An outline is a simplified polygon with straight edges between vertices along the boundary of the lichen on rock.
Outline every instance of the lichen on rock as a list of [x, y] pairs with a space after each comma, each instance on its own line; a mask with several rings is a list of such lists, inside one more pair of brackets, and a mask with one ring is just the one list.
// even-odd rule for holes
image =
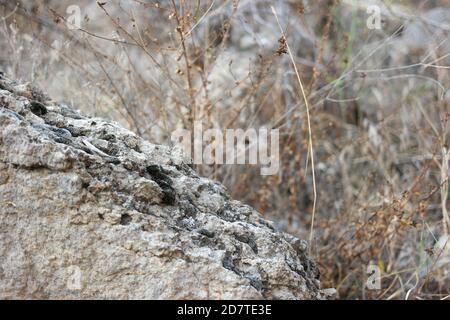
[[183, 155], [169, 147], [151, 144], [113, 122], [84, 116], [64, 104], [54, 102], [39, 90], [26, 84], [19, 84], [0, 75], [0, 298], [51, 299], [259, 299], [320, 299], [326, 296], [319, 288], [319, 271], [315, 264], [306, 254], [306, 242], [278, 231], [252, 208], [230, 198], [222, 185], [197, 175]]

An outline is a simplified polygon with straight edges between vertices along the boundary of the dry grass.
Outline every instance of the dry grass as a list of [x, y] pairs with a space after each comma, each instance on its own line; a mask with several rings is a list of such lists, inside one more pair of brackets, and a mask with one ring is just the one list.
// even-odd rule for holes
[[[151, 141], [168, 144], [171, 132], [177, 128], [191, 128], [193, 121], [202, 121], [205, 128], [276, 128], [280, 130], [281, 169], [276, 176], [260, 176], [258, 166], [216, 165], [198, 165], [198, 172], [224, 182], [233, 196], [254, 206], [267, 217], [275, 220], [279, 228], [304, 238], [314, 234], [311, 253], [319, 263], [322, 271], [322, 287], [337, 287], [340, 298], [397, 299], [448, 299], [450, 291], [449, 194], [449, 140], [450, 26], [442, 13], [450, 15], [447, 0], [421, 1], [371, 1], [381, 8], [383, 28], [372, 30], [366, 26], [368, 1], [248, 1], [176, 0], [155, 2], [146, 0], [112, 1], [99, 5], [93, 1], [22, 1], [16, 9], [12, 1], [0, 1], [0, 35], [0, 67], [12, 77], [36, 82], [47, 89], [52, 97], [74, 104], [88, 113], [115, 119]], [[382, 272], [382, 289], [369, 291], [366, 286], [368, 264], [376, 264]], [[81, 30], [68, 30], [66, 7], [76, 3], [82, 10]]]

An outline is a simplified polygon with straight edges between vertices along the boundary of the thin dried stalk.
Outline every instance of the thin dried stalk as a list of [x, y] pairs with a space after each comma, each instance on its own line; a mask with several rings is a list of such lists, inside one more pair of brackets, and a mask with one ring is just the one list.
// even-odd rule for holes
[[313, 206], [310, 231], [309, 242], [310, 242], [309, 249], [309, 253], [311, 253], [313, 236], [317, 196], [316, 183], [315, 177], [314, 154], [312, 138], [312, 134], [310, 117], [309, 106], [308, 100], [300, 77], [299, 72], [292, 54], [290, 47], [288, 43], [283, 29], [279, 21], [275, 8], [271, 5], [271, 9], [275, 17], [286, 46], [289, 56], [293, 65], [294, 69], [301, 91], [304, 101], [306, 109], [307, 120], [309, 141], [309, 150], [308, 152], [311, 158], [311, 165], [313, 185]]

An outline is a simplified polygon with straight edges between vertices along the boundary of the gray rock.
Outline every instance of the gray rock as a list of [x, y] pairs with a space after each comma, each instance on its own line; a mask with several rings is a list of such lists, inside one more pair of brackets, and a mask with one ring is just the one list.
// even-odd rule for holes
[[2, 77], [0, 83], [0, 112], [0, 298], [39, 299], [257, 299], [321, 299], [329, 295], [319, 289], [319, 272], [314, 262], [306, 256], [306, 243], [276, 230], [252, 208], [230, 199], [222, 185], [198, 176], [189, 166], [183, 156], [170, 148], [145, 141], [113, 122], [81, 116], [75, 111], [46, 99], [35, 99], [46, 95], [27, 92], [27, 87]]

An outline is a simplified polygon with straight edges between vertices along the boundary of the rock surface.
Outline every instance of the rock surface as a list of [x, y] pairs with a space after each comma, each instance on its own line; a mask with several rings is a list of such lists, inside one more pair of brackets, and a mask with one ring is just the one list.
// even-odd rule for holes
[[306, 242], [277, 231], [252, 208], [229, 198], [223, 186], [215, 182], [198, 176], [176, 149], [152, 144], [114, 123], [96, 118], [85, 117], [67, 106], [50, 100], [45, 94], [29, 85], [17, 83], [0, 74], [0, 298], [39, 299], [92, 299], [96, 298], [129, 299], [320, 299], [326, 295], [319, 288], [319, 273], [315, 263], [306, 256]]

